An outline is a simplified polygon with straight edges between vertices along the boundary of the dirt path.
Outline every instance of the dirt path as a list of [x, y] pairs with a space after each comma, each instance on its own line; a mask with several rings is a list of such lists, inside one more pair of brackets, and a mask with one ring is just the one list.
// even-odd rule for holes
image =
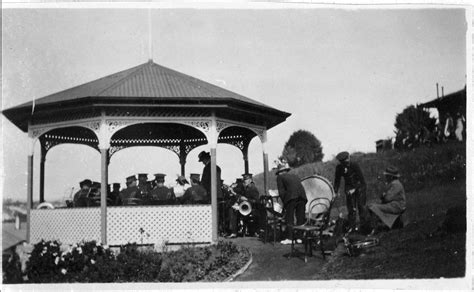
[[[320, 253], [314, 253], [312, 257], [308, 258], [308, 262], [305, 264], [303, 257], [295, 257], [288, 259], [287, 257], [291, 249], [291, 245], [282, 245], [278, 243], [273, 244], [267, 242], [266, 244], [254, 237], [248, 237], [244, 238], [238, 238], [231, 240], [235, 243], [249, 248], [253, 256], [253, 262], [246, 271], [233, 281], [262, 281], [295, 280], [309, 280], [314, 278], [322, 268], [323, 264], [326, 260], [323, 259]], [[302, 245], [297, 245], [299, 250], [304, 250]]]

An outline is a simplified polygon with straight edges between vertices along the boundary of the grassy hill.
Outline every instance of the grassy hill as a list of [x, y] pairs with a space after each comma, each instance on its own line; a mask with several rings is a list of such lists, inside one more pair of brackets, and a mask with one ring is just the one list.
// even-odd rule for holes
[[[410, 220], [419, 219], [421, 215], [426, 216], [445, 211], [449, 206], [465, 204], [466, 196], [465, 186], [466, 170], [466, 144], [453, 141], [447, 143], [428, 147], [424, 146], [407, 152], [398, 152], [394, 150], [380, 153], [354, 153], [351, 158], [360, 165], [367, 183], [367, 201], [371, 202], [377, 199], [384, 189], [383, 172], [387, 166], [392, 165], [400, 169], [401, 179], [406, 191]], [[301, 178], [315, 174], [321, 175], [333, 182], [337, 161], [332, 161], [309, 164], [290, 170]], [[269, 175], [269, 189], [277, 189], [275, 172], [273, 169]], [[263, 194], [263, 174], [254, 175], [254, 181]], [[344, 196], [339, 196], [336, 202], [335, 206], [345, 206]], [[343, 188], [339, 193], [343, 194]], [[426, 204], [431, 204], [429, 208]]]

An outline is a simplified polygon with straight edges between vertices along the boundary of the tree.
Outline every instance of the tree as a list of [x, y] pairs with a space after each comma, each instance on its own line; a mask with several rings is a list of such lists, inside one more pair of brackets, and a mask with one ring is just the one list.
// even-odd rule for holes
[[410, 145], [415, 144], [423, 140], [428, 133], [433, 132], [436, 123], [436, 119], [430, 118], [430, 114], [426, 111], [420, 108], [411, 105], [404, 109], [402, 113], [397, 114], [394, 126], [395, 126], [396, 130], [396, 140], [397, 148]]
[[323, 157], [321, 142], [310, 132], [305, 130], [298, 130], [293, 133], [285, 144], [282, 154], [282, 159], [286, 160], [291, 167], [295, 167], [300, 166], [304, 164], [321, 161]]

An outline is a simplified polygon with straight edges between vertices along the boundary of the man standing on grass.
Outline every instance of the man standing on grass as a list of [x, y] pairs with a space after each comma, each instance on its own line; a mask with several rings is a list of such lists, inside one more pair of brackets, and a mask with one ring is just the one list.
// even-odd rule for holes
[[364, 224], [367, 218], [366, 217], [366, 183], [363, 174], [359, 165], [351, 160], [348, 152], [345, 151], [338, 154], [336, 157], [340, 164], [336, 166], [334, 188], [335, 193], [338, 194], [341, 178], [344, 178], [345, 185], [346, 201], [348, 212], [349, 228], [358, 230], [356, 214], [357, 209], [359, 213], [359, 223]]
[[[296, 216], [296, 225], [301, 225], [305, 223], [305, 208], [307, 201], [306, 193], [299, 177], [289, 172], [290, 168], [287, 163], [277, 165], [276, 177], [279, 195], [284, 205], [286, 212], [285, 219], [287, 223], [287, 238], [280, 243], [283, 244], [292, 244], [292, 226], [294, 226], [294, 219]], [[301, 243], [301, 239], [297, 239], [297, 243]]]

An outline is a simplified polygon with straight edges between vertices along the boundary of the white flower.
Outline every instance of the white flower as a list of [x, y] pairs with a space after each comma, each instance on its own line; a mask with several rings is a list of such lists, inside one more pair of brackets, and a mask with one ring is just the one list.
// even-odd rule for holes
[[60, 259], [61, 258], [57, 257], [55, 259], [55, 264], [58, 265]]
[[92, 258], [91, 260], [91, 264], [95, 264], [96, 262], [96, 260], [95, 262]]
[[82, 248], [80, 247], [78, 247], [77, 250], [79, 254], [82, 254]]
[[58, 255], [57, 252], [55, 252], [51, 255], [56, 256]]
[[51, 246], [55, 246], [55, 243], [54, 242], [50, 242], [49, 246], [50, 245]]
[[61, 273], [65, 275], [67, 272], [67, 270], [63, 268], [62, 270], [61, 268]]
[[96, 242], [96, 246], [100, 246], [101, 244], [102, 243]]

